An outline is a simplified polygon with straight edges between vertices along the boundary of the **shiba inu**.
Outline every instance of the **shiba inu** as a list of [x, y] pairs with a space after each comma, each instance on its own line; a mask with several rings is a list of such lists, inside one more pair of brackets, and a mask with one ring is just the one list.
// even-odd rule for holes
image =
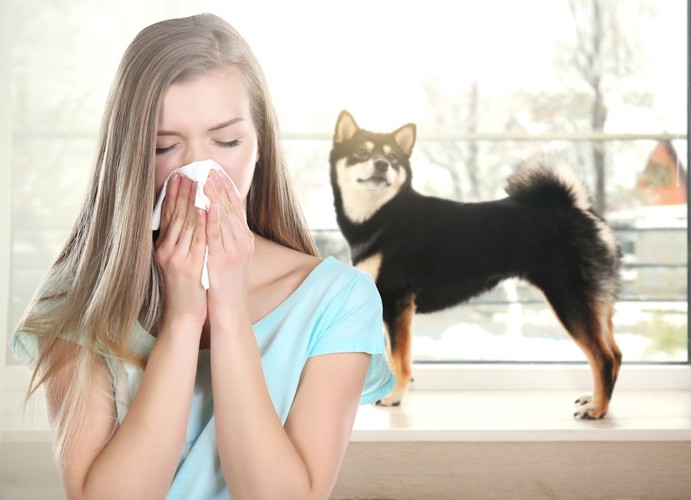
[[541, 290], [563, 326], [585, 354], [592, 371], [594, 386], [593, 394], [576, 399], [575, 417], [596, 419], [606, 415], [623, 356], [614, 339], [612, 318], [619, 287], [620, 249], [610, 228], [592, 209], [586, 191], [571, 169], [546, 156], [525, 161], [507, 179], [505, 199], [477, 203], [464, 203], [421, 194], [413, 188], [410, 160], [416, 138], [416, 125], [407, 124], [389, 133], [374, 133], [360, 128], [349, 112], [343, 110], [337, 119], [330, 158], [330, 174], [338, 225], [349, 245], [353, 264], [371, 275], [379, 290], [383, 305], [383, 320], [388, 337], [389, 362], [397, 380], [396, 389], [379, 403], [386, 405], [400, 405], [412, 376], [411, 323], [415, 313], [429, 313], [453, 306], [492, 288], [502, 280], [511, 277], [524, 279]]

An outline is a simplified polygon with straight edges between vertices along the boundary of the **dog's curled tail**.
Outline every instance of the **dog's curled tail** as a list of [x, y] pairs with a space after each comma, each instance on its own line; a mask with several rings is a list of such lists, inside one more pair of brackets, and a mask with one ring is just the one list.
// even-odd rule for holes
[[526, 204], [552, 206], [556, 205], [573, 206], [586, 211], [590, 210], [591, 204], [588, 194], [584, 186], [570, 167], [561, 159], [544, 155], [527, 160], [520, 164], [516, 169], [507, 179], [506, 191], [511, 198]]

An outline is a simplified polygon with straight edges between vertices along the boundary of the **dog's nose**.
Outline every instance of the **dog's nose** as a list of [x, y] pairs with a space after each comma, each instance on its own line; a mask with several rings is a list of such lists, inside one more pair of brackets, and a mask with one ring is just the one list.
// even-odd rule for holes
[[388, 169], [389, 165], [387, 161], [383, 160], [378, 160], [374, 162], [374, 166], [377, 172], [383, 173], [384, 172]]

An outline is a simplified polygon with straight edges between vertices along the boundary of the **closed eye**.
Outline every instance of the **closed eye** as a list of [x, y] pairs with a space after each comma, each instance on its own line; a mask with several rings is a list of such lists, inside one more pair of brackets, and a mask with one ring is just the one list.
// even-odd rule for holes
[[216, 141], [216, 144], [222, 147], [231, 148], [233, 148], [239, 146], [241, 142], [238, 138], [234, 140], [225, 142], [220, 141]]
[[173, 145], [166, 147], [156, 147], [155, 152], [156, 155], [160, 155], [164, 154], [169, 151], [173, 149], [176, 145], [174, 143]]

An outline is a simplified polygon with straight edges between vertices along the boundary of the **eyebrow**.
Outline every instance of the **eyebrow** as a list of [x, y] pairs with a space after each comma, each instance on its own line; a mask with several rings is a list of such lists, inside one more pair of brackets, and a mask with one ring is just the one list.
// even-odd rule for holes
[[[221, 123], [212, 127], [208, 131], [210, 132], [219, 130], [244, 120], [243, 118], [238, 117]], [[179, 135], [178, 133], [173, 131], [160, 130], [157, 132], [157, 136], [170, 136]]]

